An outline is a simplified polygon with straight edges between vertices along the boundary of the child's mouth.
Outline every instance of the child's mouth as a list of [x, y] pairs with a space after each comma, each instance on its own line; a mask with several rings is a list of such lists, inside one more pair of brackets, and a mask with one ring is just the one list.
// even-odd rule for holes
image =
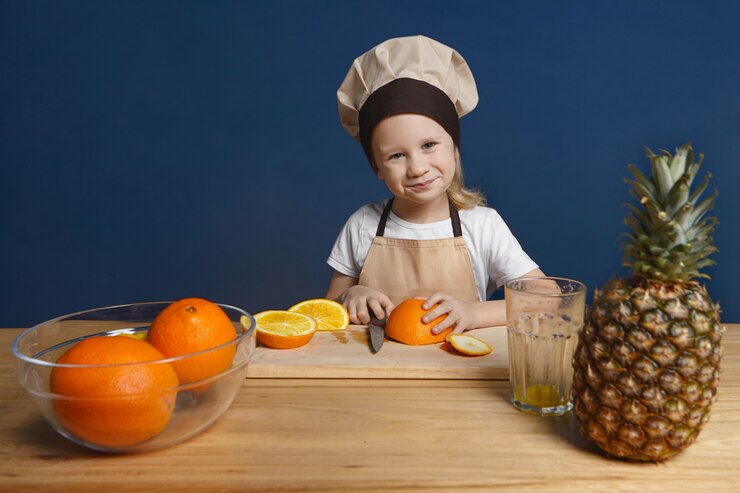
[[408, 186], [408, 188], [409, 188], [416, 191], [420, 191], [428, 189], [431, 185], [438, 178], [435, 178], [428, 180]]

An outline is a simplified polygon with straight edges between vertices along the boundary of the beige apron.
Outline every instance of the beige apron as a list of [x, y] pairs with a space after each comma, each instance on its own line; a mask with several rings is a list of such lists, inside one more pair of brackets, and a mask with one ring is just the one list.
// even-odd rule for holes
[[406, 299], [414, 297], [427, 297], [438, 291], [464, 301], [480, 301], [476, 285], [470, 256], [464, 241], [457, 209], [450, 202], [450, 211], [454, 237], [450, 238], [430, 240], [416, 240], [387, 238], [383, 236], [387, 220], [393, 203], [392, 198], [383, 210], [376, 233], [359, 277], [359, 284], [376, 289], [388, 296], [395, 305]]

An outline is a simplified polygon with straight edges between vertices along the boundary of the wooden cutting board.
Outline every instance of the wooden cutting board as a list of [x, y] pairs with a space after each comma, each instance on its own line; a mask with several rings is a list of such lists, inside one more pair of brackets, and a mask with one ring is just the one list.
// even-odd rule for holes
[[258, 346], [249, 364], [247, 378], [337, 378], [482, 379], [508, 380], [508, 353], [505, 327], [493, 327], [474, 330], [467, 333], [487, 342], [493, 348], [493, 352], [485, 356], [473, 357], [461, 355], [446, 343], [421, 346], [409, 346], [387, 339], [379, 353], [373, 354], [369, 345], [367, 327], [363, 325], [350, 325], [346, 331], [317, 333], [307, 345], [296, 349], [280, 350]]

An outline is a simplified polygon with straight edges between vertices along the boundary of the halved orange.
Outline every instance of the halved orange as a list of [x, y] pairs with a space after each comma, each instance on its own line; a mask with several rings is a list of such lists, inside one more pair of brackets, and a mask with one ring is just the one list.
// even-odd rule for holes
[[349, 324], [349, 314], [342, 304], [335, 301], [323, 298], [305, 300], [298, 303], [289, 308], [289, 311], [305, 314], [317, 321], [317, 331], [332, 331], [345, 330]]
[[281, 310], [267, 310], [254, 315], [257, 327], [256, 332], [256, 337], [263, 345], [277, 349], [288, 349], [300, 347], [308, 343], [314, 335], [317, 329], [317, 322], [309, 316], [300, 313]]
[[425, 299], [411, 298], [403, 301], [394, 308], [387, 320], [385, 331], [386, 336], [399, 342], [410, 345], [421, 345], [439, 343], [443, 342], [448, 334], [452, 332], [452, 328], [447, 329], [438, 334], [432, 334], [431, 329], [445, 319], [447, 315], [441, 315], [434, 320], [428, 323], [422, 323], [422, 317], [429, 311], [422, 308]]

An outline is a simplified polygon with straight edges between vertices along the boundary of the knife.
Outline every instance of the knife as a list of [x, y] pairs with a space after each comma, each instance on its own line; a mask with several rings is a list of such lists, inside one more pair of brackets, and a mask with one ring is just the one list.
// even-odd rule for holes
[[385, 330], [386, 318], [379, 319], [372, 315], [368, 327], [370, 338], [370, 345], [373, 353], [377, 353], [381, 348], [384, 342], [385, 336]]

